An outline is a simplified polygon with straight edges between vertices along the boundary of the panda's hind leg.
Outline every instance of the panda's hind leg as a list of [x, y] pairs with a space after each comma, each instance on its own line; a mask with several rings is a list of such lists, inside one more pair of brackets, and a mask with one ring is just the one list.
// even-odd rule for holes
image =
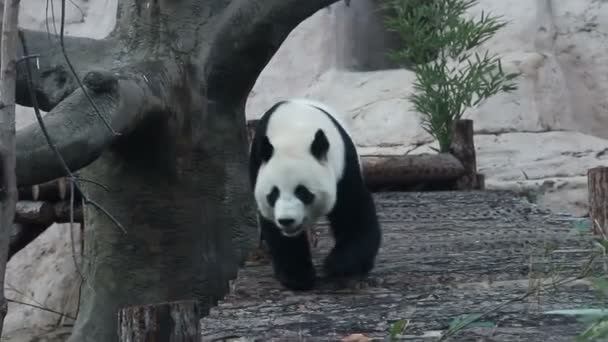
[[262, 238], [267, 244], [271, 257], [275, 276], [282, 285], [291, 290], [301, 291], [310, 290], [314, 285], [316, 276], [314, 266], [312, 262], [311, 253], [307, 235], [306, 233], [301, 234], [296, 237], [286, 237], [281, 234], [279, 228], [274, 225], [274, 223], [260, 216], [260, 221]]
[[381, 242], [381, 231], [377, 216], [375, 205], [371, 194], [365, 189], [360, 187], [358, 192], [356, 188], [350, 188], [348, 196], [337, 202], [335, 207], [328, 217], [331, 227], [335, 242], [334, 247], [325, 259], [323, 267], [324, 275], [329, 278], [364, 278], [374, 267], [375, 261]]

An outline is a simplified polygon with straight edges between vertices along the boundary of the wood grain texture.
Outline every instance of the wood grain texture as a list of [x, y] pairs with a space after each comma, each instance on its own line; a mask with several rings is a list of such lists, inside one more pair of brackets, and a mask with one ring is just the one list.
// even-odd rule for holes
[[201, 311], [197, 301], [182, 301], [136, 306], [131, 306], [123, 308], [118, 312], [119, 342], [196, 342], [200, 341], [200, 330], [199, 319]]
[[463, 174], [456, 182], [456, 189], [461, 190], [467, 190], [480, 189], [480, 187], [477, 183], [478, 179], [477, 172], [476, 155], [474, 141], [474, 132], [473, 121], [469, 119], [464, 120], [459, 120], [455, 121], [453, 131], [453, 139], [450, 147], [450, 151], [461, 163], [464, 168]]
[[[391, 323], [401, 319], [411, 320], [402, 338], [419, 341], [434, 340], [457, 316], [482, 312], [526, 293], [531, 280], [547, 276], [572, 277], [579, 275], [595, 251], [588, 238], [577, 231], [578, 219], [549, 212], [529, 203], [509, 191], [452, 191], [417, 193], [375, 193], [380, 218], [383, 225], [384, 243], [378, 257], [377, 266], [369, 280], [347, 289], [338, 290], [323, 281], [314, 291], [300, 293], [283, 290], [272, 277], [270, 265], [264, 260], [247, 263], [231, 286], [231, 292], [201, 321], [203, 341], [337, 341], [351, 334], [361, 333], [372, 338], [385, 338]], [[585, 327], [572, 318], [542, 314], [546, 310], [565, 308], [595, 307], [598, 300], [585, 280], [561, 286], [557, 292], [547, 291], [507, 305], [491, 313], [481, 321], [492, 322], [490, 326], [464, 329], [451, 341], [568, 341]], [[313, 251], [317, 268], [332, 243], [324, 225], [318, 230], [321, 234], [318, 245]], [[591, 270], [600, 271], [600, 262], [593, 262]]]
[[608, 167], [596, 167], [588, 170], [588, 184], [589, 214], [593, 224], [593, 232], [596, 234], [601, 234], [608, 237], [608, 229], [607, 225], [608, 221]]

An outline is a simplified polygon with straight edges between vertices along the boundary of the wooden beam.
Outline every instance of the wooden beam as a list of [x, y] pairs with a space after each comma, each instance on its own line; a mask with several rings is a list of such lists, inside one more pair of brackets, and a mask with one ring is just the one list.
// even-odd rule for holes
[[588, 191], [589, 213], [592, 224], [592, 229], [593, 233], [605, 236], [608, 236], [608, 227], [606, 227], [608, 220], [608, 167], [601, 166], [589, 169], [587, 174], [588, 178]]
[[[68, 223], [70, 220], [70, 206], [68, 201], [63, 201], [54, 203], [39, 201], [18, 201], [16, 205], [16, 211], [9, 242], [9, 246], [8, 261], [19, 251], [24, 248], [41, 234], [54, 223]], [[74, 222], [78, 224], [83, 224], [83, 218], [81, 201], [75, 202], [74, 213]]]
[[[50, 225], [54, 223], [66, 223], [70, 221], [70, 208], [68, 200], [54, 203], [50, 202], [36, 201], [17, 201], [14, 223], [41, 225]], [[74, 211], [74, 222], [81, 223], [83, 219], [81, 201], [75, 202]]]
[[[61, 177], [44, 183], [31, 186], [23, 186], [18, 188], [19, 200], [47, 201], [54, 202], [60, 201], [68, 199], [69, 193], [69, 184], [67, 178]], [[75, 200], [79, 201], [82, 195], [75, 189]]]
[[191, 300], [181, 301], [144, 305], [131, 306], [120, 309], [118, 316], [118, 334], [120, 342], [143, 342], [152, 341], [181, 342], [196, 342], [201, 341], [200, 319], [202, 311], [197, 301]]
[[465, 171], [464, 167], [453, 155], [446, 153], [441, 153], [437, 154], [425, 154], [393, 156], [362, 156], [363, 171], [366, 182], [369, 187], [375, 189], [385, 187], [400, 187], [435, 181], [441, 182], [454, 181], [463, 175]]

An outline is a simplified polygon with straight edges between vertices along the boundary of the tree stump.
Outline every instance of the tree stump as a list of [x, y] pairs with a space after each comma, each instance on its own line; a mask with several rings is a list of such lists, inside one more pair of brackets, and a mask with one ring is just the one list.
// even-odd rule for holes
[[474, 142], [474, 136], [473, 121], [469, 119], [464, 120], [458, 120], [454, 123], [452, 143], [450, 149], [451, 153], [461, 162], [465, 170], [464, 174], [458, 179], [456, 180], [455, 187], [458, 190], [472, 190], [481, 188], [478, 180], [482, 179], [477, 174], [476, 156]]
[[480, 190], [484, 190], [485, 188], [485, 175], [483, 174], [477, 173], [476, 178], [476, 189]]
[[119, 311], [118, 318], [119, 342], [199, 342], [201, 338], [200, 322], [201, 310], [197, 301], [193, 300], [181, 301], [127, 307], [123, 308]]
[[594, 234], [608, 235], [608, 228], [606, 224], [608, 220], [608, 167], [602, 167], [589, 168], [587, 176], [588, 176], [588, 185], [589, 213], [592, 225], [592, 229]]

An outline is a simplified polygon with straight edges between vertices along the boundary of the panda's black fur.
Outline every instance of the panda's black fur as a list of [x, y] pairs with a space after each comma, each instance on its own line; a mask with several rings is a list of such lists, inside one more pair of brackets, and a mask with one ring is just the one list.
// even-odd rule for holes
[[[359, 158], [355, 145], [346, 131], [334, 117], [321, 107], [315, 107], [329, 117], [339, 132], [344, 144], [345, 160], [343, 175], [337, 185], [335, 205], [327, 217], [335, 240], [335, 245], [324, 261], [323, 268], [324, 275], [329, 278], [360, 278], [368, 275], [375, 265], [375, 259], [381, 244], [381, 231], [377, 216], [374, 200], [363, 179]], [[261, 230], [261, 239], [265, 241], [269, 249], [276, 278], [287, 288], [293, 290], [309, 290], [315, 286], [316, 273], [312, 263], [307, 234], [301, 234], [295, 237], [283, 236], [273, 221], [268, 220], [258, 213], [258, 218]], [[261, 165], [272, 157], [272, 147], [267, 144], [266, 134], [269, 121], [276, 110], [289, 101], [280, 101], [265, 112], [257, 124], [251, 146], [249, 167], [250, 181], [253, 188], [255, 188], [258, 172]], [[317, 153], [321, 153], [327, 148], [323, 141], [311, 141], [311, 153], [315, 152], [314, 143], [319, 144]]]

